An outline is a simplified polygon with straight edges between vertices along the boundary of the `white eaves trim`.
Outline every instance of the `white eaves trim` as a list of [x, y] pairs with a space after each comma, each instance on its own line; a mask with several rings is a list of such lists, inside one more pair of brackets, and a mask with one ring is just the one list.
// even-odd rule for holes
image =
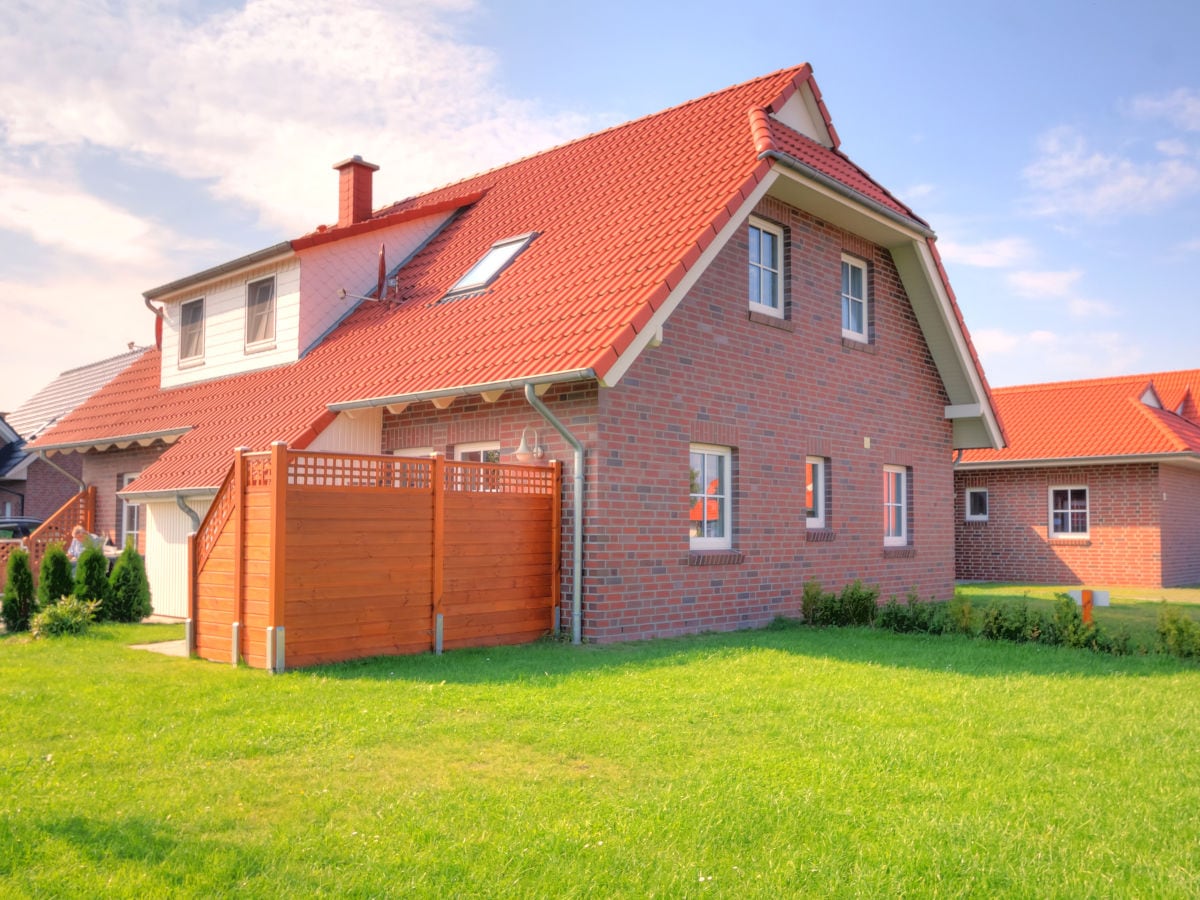
[[1094, 457], [1070, 457], [960, 462], [954, 465], [956, 471], [984, 471], [1004, 469], [1066, 467], [1111, 465], [1116, 464], [1147, 464], [1154, 463], [1186, 466], [1190, 468], [1200, 468], [1200, 454], [1191, 452], [1183, 452], [1176, 454], [1151, 454], [1139, 455], [1135, 454]]
[[601, 385], [607, 387], [616, 385], [645, 349], [657, 340], [661, 342], [663, 325], [703, 273], [719, 254], [731, 237], [741, 229], [752, 212], [779, 177], [778, 169], [772, 168], [730, 218], [659, 308], [601, 380]]

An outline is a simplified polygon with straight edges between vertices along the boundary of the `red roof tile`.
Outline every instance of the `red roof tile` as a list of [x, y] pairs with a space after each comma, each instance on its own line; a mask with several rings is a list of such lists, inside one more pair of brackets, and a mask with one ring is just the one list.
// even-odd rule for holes
[[[903, 216], [916, 217], [845, 157], [752, 110], [778, 110], [805, 82], [815, 88], [808, 65], [776, 72], [573, 142], [377, 211], [365, 224], [321, 230], [292, 242], [302, 261], [307, 248], [430, 211], [461, 210], [400, 269], [388, 302], [362, 304], [300, 361], [287, 366], [166, 390], [158, 388], [158, 352], [150, 353], [44, 438], [43, 446], [76, 444], [116, 436], [190, 428], [132, 487], [146, 491], [217, 486], [236, 444], [262, 450], [272, 441], [305, 442], [326, 423], [329, 404], [465, 387], [591, 369], [601, 379], [618, 361], [618, 355], [648, 323], [647, 309], [659, 307], [773, 165], [759, 156], [755, 143], [772, 140], [786, 153]], [[498, 240], [534, 232], [539, 234], [491, 286], [477, 294], [443, 300], [446, 291]]]
[[[969, 450], [964, 453], [962, 464], [1011, 464], [1024, 461], [1067, 460], [1200, 453], [1200, 423], [1195, 416], [1195, 407], [1186, 403], [1200, 387], [1200, 369], [993, 389], [992, 396], [1004, 424], [1008, 445], [1004, 450]], [[1163, 404], [1162, 410], [1145, 404], [1142, 398], [1150, 386]], [[1183, 405], [1185, 416], [1175, 412]]]

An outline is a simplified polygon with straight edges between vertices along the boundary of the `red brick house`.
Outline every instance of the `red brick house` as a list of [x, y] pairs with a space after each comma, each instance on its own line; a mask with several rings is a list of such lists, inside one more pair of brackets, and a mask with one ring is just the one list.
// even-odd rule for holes
[[1169, 587], [1200, 584], [1200, 419], [1196, 399], [1200, 392], [1200, 369], [995, 389], [992, 396], [1004, 422], [1008, 446], [1000, 450], [966, 450], [955, 468], [957, 574], [960, 579], [1068, 585], [1132, 585]]
[[[66, 371], [39, 390], [12, 412], [0, 419], [0, 515], [29, 516], [45, 520], [78, 493], [82, 469], [82, 456], [75, 454], [46, 459], [29, 448], [28, 444], [68, 414], [140, 357], [148, 349], [142, 347], [93, 363]], [[108, 516], [97, 519], [98, 525], [118, 543], [127, 534], [136, 536], [139, 531], [136, 510], [132, 512], [113, 502]], [[107, 492], [111, 501], [121, 485], [114, 483]]]
[[370, 193], [374, 166], [355, 158], [342, 163], [338, 224], [146, 292], [163, 321], [163, 343], [38, 442], [43, 447], [84, 453], [84, 478], [138, 468], [125, 457], [139, 444], [160, 452], [121, 493], [147, 510], [149, 567], [158, 611], [180, 610], [184, 537], [212, 501], [238, 445], [260, 451], [276, 440], [311, 450], [509, 461], [522, 443], [563, 464], [562, 618], [577, 637], [600, 641], [756, 626], [798, 612], [802, 583], [813, 578], [834, 590], [859, 577], [891, 593], [949, 597], [954, 583], [953, 450], [1003, 444], [988, 388], [926, 224], [846, 157], [808, 65], [783, 70], [556, 148], [421, 196], [376, 208]]

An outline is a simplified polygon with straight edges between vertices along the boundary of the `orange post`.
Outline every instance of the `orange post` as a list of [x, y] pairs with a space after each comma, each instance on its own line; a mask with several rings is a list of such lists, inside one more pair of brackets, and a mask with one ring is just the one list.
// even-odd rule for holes
[[1093, 591], [1089, 589], [1083, 589], [1081, 592], [1082, 618], [1085, 624], [1092, 624]]

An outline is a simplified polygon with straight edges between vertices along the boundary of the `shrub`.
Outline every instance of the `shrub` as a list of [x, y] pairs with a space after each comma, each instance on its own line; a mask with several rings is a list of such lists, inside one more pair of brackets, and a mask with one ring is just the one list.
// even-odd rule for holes
[[110, 591], [101, 612], [104, 619], [119, 622], [139, 622], [151, 613], [150, 590], [143, 559], [130, 540], [117, 560], [109, 578]]
[[833, 595], [823, 593], [820, 583], [814, 579], [806, 582], [803, 587], [802, 602], [802, 615], [805, 623], [815, 626], [821, 626], [829, 623], [824, 620], [826, 616], [826, 610]]
[[41, 564], [38, 582], [38, 595], [41, 607], [45, 608], [58, 602], [60, 598], [70, 595], [73, 591], [74, 581], [70, 562], [61, 544], [51, 543], [47, 548]]
[[947, 616], [946, 631], [953, 632], [969, 635], [973, 633], [971, 602], [968, 598], [956, 590], [955, 594], [947, 607]]
[[101, 548], [93, 544], [85, 548], [77, 560], [73, 593], [76, 598], [85, 601], [100, 601], [99, 616], [102, 621], [109, 590], [107, 574], [108, 562]]
[[99, 601], [82, 601], [72, 596], [63, 596], [56, 602], [48, 605], [32, 619], [32, 634], [36, 638], [83, 634], [89, 629], [96, 616], [99, 606]]
[[1027, 641], [1028, 613], [1024, 603], [1010, 602], [992, 604], [984, 609], [980, 629], [980, 636], [994, 640]]
[[7, 579], [0, 605], [0, 613], [9, 632], [28, 631], [31, 616], [36, 612], [36, 603], [33, 578], [29, 555], [25, 550], [16, 549], [12, 552], [7, 563]]
[[871, 625], [876, 613], [879, 588], [865, 586], [858, 578], [851, 584], [846, 586], [838, 598], [836, 609], [838, 621], [831, 623], [838, 625]]
[[1183, 658], [1193, 658], [1200, 657], [1200, 625], [1190, 618], [1182, 614], [1179, 610], [1168, 606], [1164, 601], [1159, 610], [1157, 623], [1158, 649], [1163, 652]]

